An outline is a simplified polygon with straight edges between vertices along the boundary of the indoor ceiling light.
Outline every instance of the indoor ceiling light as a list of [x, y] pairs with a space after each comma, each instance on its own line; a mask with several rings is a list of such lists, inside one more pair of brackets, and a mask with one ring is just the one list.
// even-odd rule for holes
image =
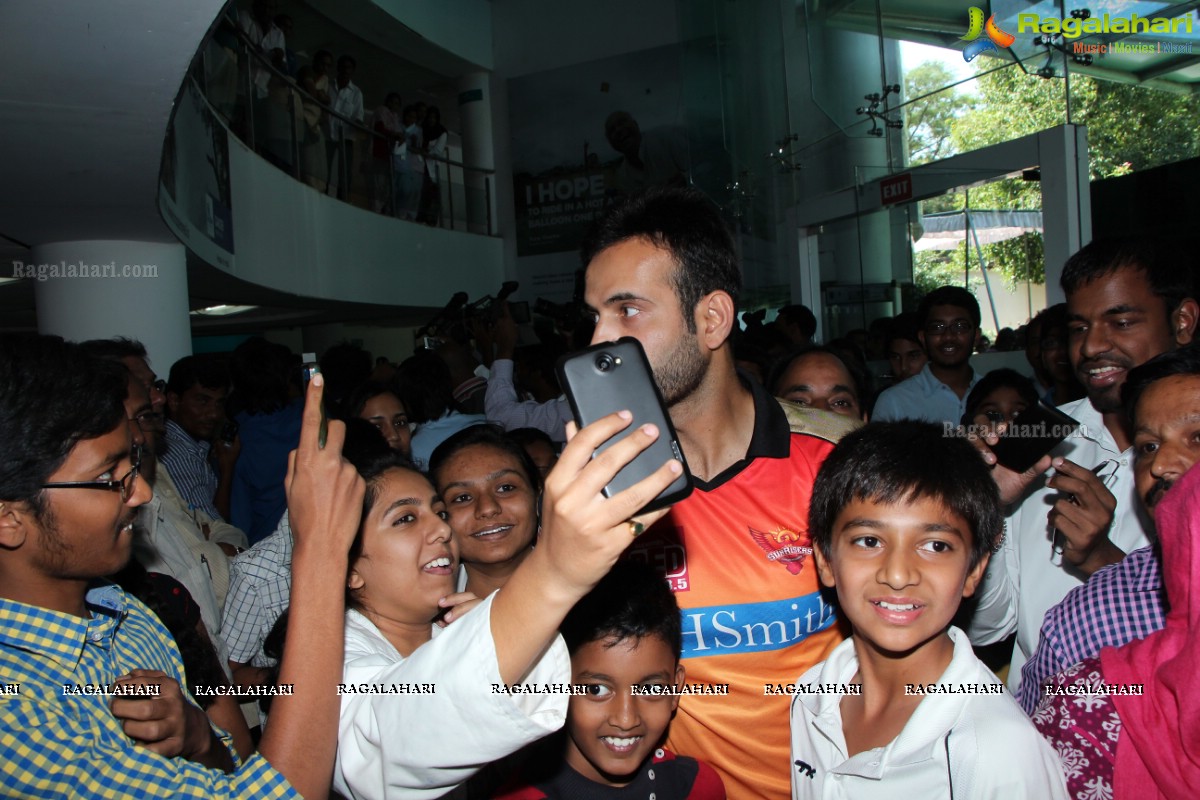
[[190, 315], [213, 316], [227, 316], [242, 313], [259, 307], [252, 305], [232, 305], [220, 304], [190, 311]]

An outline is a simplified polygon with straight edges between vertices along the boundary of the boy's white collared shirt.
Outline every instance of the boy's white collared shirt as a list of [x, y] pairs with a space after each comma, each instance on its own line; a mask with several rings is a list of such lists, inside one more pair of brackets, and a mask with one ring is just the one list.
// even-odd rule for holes
[[[920, 798], [1036, 798], [1051, 800], [1067, 797], [1059, 759], [996, 676], [973, 653], [965, 633], [951, 626], [948, 632], [954, 644], [952, 660], [937, 684], [960, 692], [926, 694], [899, 735], [888, 745], [847, 757], [839, 694], [796, 694], [791, 709], [792, 796], [794, 800], [846, 798], [892, 800], [916, 800]], [[796, 684], [849, 684], [859, 669], [852, 637], [837, 647], [825, 661], [809, 670]]]

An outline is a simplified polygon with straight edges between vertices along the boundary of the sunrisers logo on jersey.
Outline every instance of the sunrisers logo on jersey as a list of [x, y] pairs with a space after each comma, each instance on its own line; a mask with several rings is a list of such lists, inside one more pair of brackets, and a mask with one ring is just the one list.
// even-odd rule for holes
[[809, 538], [787, 528], [781, 528], [768, 532], [748, 528], [750, 536], [766, 553], [766, 558], [770, 561], [783, 564], [793, 575], [801, 573], [805, 559], [813, 553]]
[[968, 33], [959, 40], [968, 42], [963, 53], [965, 61], [969, 62], [988, 50], [998, 51], [998, 48], [1009, 48], [1015, 40], [1015, 36], [1000, 29], [996, 23], [994, 15], [988, 17], [985, 24], [983, 10], [977, 7], [970, 7], [969, 12], [969, 26]]

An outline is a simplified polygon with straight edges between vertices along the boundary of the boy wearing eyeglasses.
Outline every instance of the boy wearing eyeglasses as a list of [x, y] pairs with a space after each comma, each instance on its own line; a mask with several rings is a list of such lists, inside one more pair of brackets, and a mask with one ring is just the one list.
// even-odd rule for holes
[[929, 359], [919, 373], [887, 389], [878, 397], [872, 416], [874, 421], [892, 421], [900, 419], [912, 419], [938, 423], [949, 422], [956, 425], [966, 410], [966, 398], [981, 376], [972, 369], [969, 361], [979, 341], [980, 309], [976, 299], [968, 290], [955, 286], [943, 286], [932, 291], [922, 300], [917, 313], [919, 322], [918, 337]]
[[321, 797], [327, 792], [334, 761], [338, 699], [329, 688], [340, 678], [344, 577], [364, 489], [362, 481], [340, 455], [342, 424], [329, 422], [328, 448], [317, 447], [322, 382], [314, 378], [308, 393], [304, 427], [287, 481], [295, 546], [292, 561], [294, 595], [290, 612], [298, 639], [289, 634], [280, 678], [295, 694], [278, 698], [258, 752], [241, 762], [228, 735], [215, 727], [180, 687], [186, 682], [179, 650], [167, 630], [145, 606], [105, 579], [130, 561], [136, 512], [153, 496], [139, 469], [139, 434], [123, 401], [131, 384], [122, 365], [90, 356], [81, 346], [50, 336], [0, 334], [0, 439], [6, 452], [0, 462], [0, 686], [0, 797], [96, 797], [229, 798]]

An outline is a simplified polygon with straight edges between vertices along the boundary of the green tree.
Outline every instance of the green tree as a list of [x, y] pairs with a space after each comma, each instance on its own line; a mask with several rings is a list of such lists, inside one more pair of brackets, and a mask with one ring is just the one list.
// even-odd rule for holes
[[[1072, 75], [1070, 82], [1071, 122], [1088, 125], [1091, 180], [1117, 176], [1200, 155], [1200, 96], [1170, 94], [1148, 88]], [[1067, 122], [1067, 82], [1060, 78], [1045, 79], [1026, 73], [1016, 65], [978, 76], [977, 83], [978, 97], [967, 112], [950, 117], [950, 152], [964, 152], [1015, 138]], [[1009, 283], [1026, 280], [1041, 284], [1045, 279], [1042, 235], [1026, 234], [1021, 237], [983, 247], [985, 262]], [[1042, 207], [1039, 183], [1007, 178], [969, 189], [970, 206], [980, 210], [1037, 210]], [[937, 257], [918, 258], [917, 267], [937, 273]], [[946, 210], [948, 194], [939, 205], [926, 203], [926, 210]], [[981, 71], [995, 67], [993, 60], [979, 65]]]
[[972, 96], [957, 93], [954, 89], [946, 89], [956, 78], [945, 65], [937, 62], [923, 62], [906, 73], [904, 89], [908, 105], [904, 106], [910, 165], [918, 165], [944, 158], [955, 153], [952, 131], [954, 121], [974, 108], [975, 100]]

